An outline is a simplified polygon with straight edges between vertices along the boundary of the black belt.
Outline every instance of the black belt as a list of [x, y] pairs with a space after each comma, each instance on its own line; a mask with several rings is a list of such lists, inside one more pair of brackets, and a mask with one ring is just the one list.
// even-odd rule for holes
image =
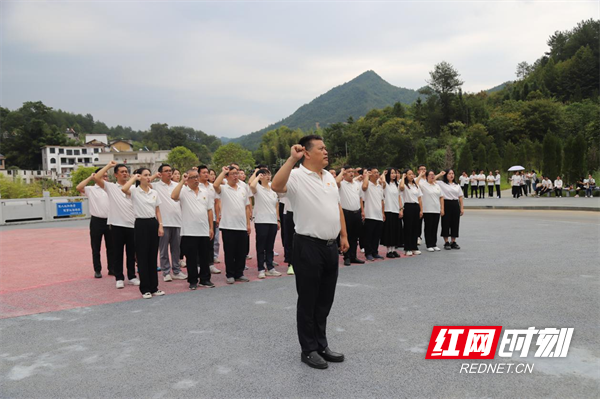
[[311, 241], [324, 245], [329, 246], [336, 244], [337, 246], [337, 238], [326, 240], [308, 236], [295, 233], [295, 236]]
[[344, 209], [342, 208], [344, 212], [346, 212], [356, 214], [361, 212], [361, 210], [360, 209], [356, 210], [350, 210]]

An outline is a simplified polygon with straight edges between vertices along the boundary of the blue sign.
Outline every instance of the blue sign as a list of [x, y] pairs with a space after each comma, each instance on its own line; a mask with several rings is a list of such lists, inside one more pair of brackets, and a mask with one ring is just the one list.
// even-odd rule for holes
[[82, 202], [71, 202], [69, 203], [56, 203], [57, 215], [58, 216], [83, 215], [83, 211]]

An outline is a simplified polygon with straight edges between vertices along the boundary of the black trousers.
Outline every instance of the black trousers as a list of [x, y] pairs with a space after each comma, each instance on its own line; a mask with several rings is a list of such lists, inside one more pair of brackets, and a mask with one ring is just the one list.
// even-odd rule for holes
[[475, 194], [476, 199], [477, 198], [479, 197], [478, 192], [478, 190], [477, 186], [475, 186], [471, 185], [471, 198], [473, 198], [473, 194]]
[[417, 240], [421, 224], [420, 212], [420, 208], [419, 204], [415, 203], [405, 203], [404, 206], [403, 218], [404, 222], [404, 251], [411, 251], [418, 250]]
[[111, 233], [113, 240], [113, 254], [114, 252], [113, 271], [117, 281], [124, 280], [123, 264], [124, 258], [124, 249], [126, 252], [126, 261], [127, 277], [130, 280], [136, 277], [135, 270], [135, 249], [134, 228], [129, 228], [111, 225]]
[[357, 252], [358, 240], [362, 232], [363, 226], [360, 209], [356, 211], [351, 211], [343, 209], [343, 212], [345, 220], [348, 239], [349, 241], [349, 247], [348, 251], [344, 255], [344, 260], [348, 259], [352, 261], [357, 259]]
[[258, 269], [260, 271], [264, 269], [265, 260], [267, 265], [267, 269], [271, 270], [273, 267], [273, 256], [274, 258], [273, 250], [277, 232], [277, 224], [269, 224], [255, 223], [256, 237], [256, 246]]
[[554, 189], [555, 193], [555, 197], [556, 196], [562, 197], [562, 188], [556, 188]]
[[90, 238], [92, 251], [93, 267], [95, 272], [101, 272], [101, 248], [102, 238], [104, 235], [104, 240], [107, 259], [107, 268], [110, 273], [113, 273], [113, 264], [114, 258], [113, 249], [113, 245], [110, 228], [107, 224], [107, 219], [91, 216], [90, 223]]
[[501, 198], [501, 194], [500, 185], [495, 185], [496, 189], [496, 191], [498, 198]]
[[370, 255], [374, 256], [378, 254], [379, 242], [380, 242], [383, 225], [383, 221], [376, 220], [372, 219], [365, 219], [364, 225], [365, 245], [365, 256]]
[[145, 218], [147, 219], [136, 218], [134, 227], [135, 235], [135, 252], [137, 260], [140, 280], [140, 284], [139, 288], [141, 293], [155, 293], [158, 289], [157, 261], [159, 243], [158, 230], [159, 225], [156, 218]]
[[512, 186], [512, 192], [513, 198], [519, 198], [521, 195], [520, 190], [520, 186]]
[[284, 255], [284, 261], [289, 264], [292, 264], [293, 248], [295, 229], [295, 224], [293, 218], [293, 212], [288, 211], [285, 216], [285, 232]]
[[459, 236], [460, 209], [460, 205], [459, 200], [450, 200], [444, 199], [444, 215], [441, 219], [441, 237], [451, 237], [455, 238]]
[[462, 186], [463, 194], [463, 195], [466, 199], [468, 196], [468, 186], [469, 188], [468, 184], [464, 184], [466, 185]]
[[492, 185], [488, 185], [488, 197], [493, 197], [494, 190], [494, 186]]
[[481, 198], [485, 198], [485, 186], [479, 186], [479, 197]]
[[[183, 253], [186, 258], [187, 266], [188, 278], [187, 280], [189, 284], [198, 284], [198, 280], [200, 279], [200, 283], [210, 282], [211, 276], [209, 265], [209, 258], [211, 255], [211, 241], [208, 236], [181, 236], [181, 245]], [[200, 265], [200, 273], [198, 273], [198, 267], [196, 265]]]
[[437, 234], [440, 218], [440, 213], [424, 213], [425, 237], [426, 248], [432, 248], [437, 246]]
[[294, 250], [292, 259], [294, 267], [296, 287], [298, 295], [297, 308], [297, 326], [299, 342], [303, 352], [308, 352], [322, 350], [328, 347], [326, 332], [327, 318], [330, 312], [334, 299], [338, 273], [338, 250], [335, 239], [331, 245], [326, 245], [324, 241], [296, 234], [293, 246]]
[[247, 245], [248, 233], [244, 230], [238, 230], [220, 229], [222, 234], [224, 255], [226, 268], [226, 278], [239, 278], [243, 276], [247, 251], [246, 249]]
[[284, 216], [285, 204], [283, 203], [279, 203], [279, 210], [280, 230], [280, 236], [282, 247], [286, 248], [285, 247], [285, 214]]

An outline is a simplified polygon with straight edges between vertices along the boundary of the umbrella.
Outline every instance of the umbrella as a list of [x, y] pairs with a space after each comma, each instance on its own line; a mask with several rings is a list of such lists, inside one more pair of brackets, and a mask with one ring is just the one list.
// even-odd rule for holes
[[507, 170], [510, 171], [520, 171], [525, 170], [524, 166], [516, 165], [511, 167]]

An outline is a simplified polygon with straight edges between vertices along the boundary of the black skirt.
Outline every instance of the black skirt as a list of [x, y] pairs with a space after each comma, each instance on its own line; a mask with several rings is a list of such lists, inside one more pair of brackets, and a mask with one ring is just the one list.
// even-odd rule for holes
[[381, 245], [388, 247], [403, 247], [403, 228], [402, 219], [399, 218], [399, 213], [385, 212], [386, 219], [383, 224], [381, 243]]

